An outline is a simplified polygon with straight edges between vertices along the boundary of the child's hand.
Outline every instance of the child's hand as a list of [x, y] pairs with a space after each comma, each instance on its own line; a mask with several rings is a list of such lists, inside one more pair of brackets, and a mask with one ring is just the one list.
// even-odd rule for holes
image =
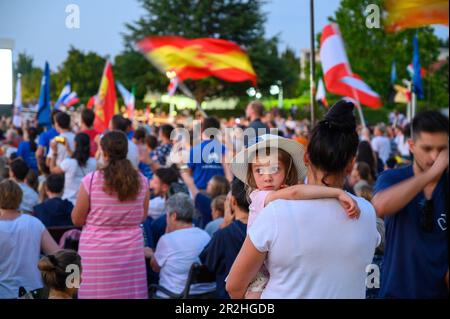
[[360, 210], [355, 200], [349, 195], [346, 192], [342, 191], [338, 198], [339, 201], [345, 210], [346, 210], [348, 217], [357, 219], [360, 215]]

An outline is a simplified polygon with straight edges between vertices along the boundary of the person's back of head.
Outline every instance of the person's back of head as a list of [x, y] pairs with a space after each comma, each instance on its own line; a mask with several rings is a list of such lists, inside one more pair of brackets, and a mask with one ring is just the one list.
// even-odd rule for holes
[[[211, 206], [211, 210], [214, 218], [224, 217], [226, 195], [220, 195], [212, 199]], [[217, 214], [215, 217], [214, 214]]]
[[62, 194], [64, 189], [64, 183], [65, 179], [64, 174], [50, 174], [47, 178], [45, 182], [45, 186], [47, 191], [52, 193], [55, 194]]
[[86, 108], [85, 110], [84, 108], [81, 114], [81, 118], [82, 122], [87, 128], [91, 128], [93, 126], [95, 118], [95, 114], [93, 110], [89, 109]]
[[170, 140], [170, 135], [171, 137], [172, 132], [174, 129], [172, 125], [168, 124], [164, 124], [159, 128], [159, 132], [160, 136], [161, 136], [167, 140]]
[[202, 125], [202, 131], [204, 131], [208, 129], [215, 129], [220, 130], [220, 124], [219, 120], [215, 117], [207, 117], [203, 120]]
[[25, 178], [25, 183], [31, 188], [38, 192], [39, 183], [38, 176], [35, 170], [29, 169], [29, 170], [26, 177]]
[[3, 180], [0, 184], [0, 209], [14, 210], [18, 209], [22, 201], [23, 193], [21, 189], [18, 184], [13, 181], [9, 180]]
[[141, 188], [140, 178], [138, 173], [127, 158], [128, 148], [128, 139], [124, 132], [115, 130], [105, 134], [100, 141], [101, 150], [107, 159], [107, 163], [102, 169], [104, 176], [105, 189], [107, 193], [111, 195], [114, 194], [118, 196], [119, 201], [135, 200], [138, 195]]
[[157, 138], [153, 135], [147, 135], [145, 139], [146, 146], [147, 145], [151, 150], [155, 150], [157, 148], [158, 144]]
[[[42, 280], [44, 284], [50, 291], [50, 299], [53, 291], [65, 293], [69, 299], [74, 296], [77, 290], [76, 288], [68, 288], [67, 284], [69, 276], [73, 276], [74, 273], [81, 275], [82, 270], [81, 265], [81, 257], [76, 251], [66, 249], [56, 252], [55, 254], [42, 257], [38, 263], [38, 267], [41, 273]], [[74, 287], [80, 286], [80, 276], [75, 277]]]
[[354, 107], [353, 103], [345, 100], [341, 100], [331, 107], [324, 119], [317, 124], [312, 131], [310, 141], [307, 149], [307, 153], [310, 163], [316, 168], [321, 170], [325, 173], [325, 177], [331, 174], [345, 175], [345, 170], [349, 168], [349, 165], [356, 156], [359, 140], [356, 130], [356, 121], [353, 113]]
[[372, 173], [371, 175], [371, 170], [368, 164], [364, 162], [358, 162], [356, 163], [357, 167], [357, 170], [359, 174], [361, 179], [366, 181], [370, 184], [374, 183], [373, 182]]
[[365, 199], [370, 202], [371, 202], [373, 195], [373, 188], [369, 185], [362, 185], [356, 192], [356, 196], [361, 197]]
[[88, 135], [85, 133], [81, 132], [76, 135], [74, 140], [75, 142], [75, 149], [73, 152], [72, 158], [76, 159], [77, 162], [79, 166], [85, 166], [90, 156], [90, 139]]
[[193, 202], [189, 195], [182, 193], [178, 193], [168, 198], [165, 204], [167, 214], [171, 215], [175, 213], [176, 215], [176, 221], [187, 223], [192, 223], [195, 216], [195, 210]]
[[111, 124], [112, 130], [116, 130], [121, 131], [125, 133], [127, 132], [128, 125], [124, 117], [120, 115], [117, 114], [113, 116], [111, 120]]
[[21, 182], [23, 182], [28, 174], [29, 168], [26, 163], [25, 161], [20, 158], [17, 158], [11, 162], [10, 165], [10, 169], [15, 179], [16, 179]]
[[61, 112], [56, 115], [56, 123], [61, 129], [66, 130], [70, 130], [70, 126], [71, 120], [70, 115], [64, 112]]
[[442, 133], [449, 134], [449, 119], [444, 115], [439, 112], [435, 111], [422, 111], [415, 116], [412, 122], [412, 126], [413, 138], [415, 141], [419, 137], [421, 133], [425, 132], [426, 133]]
[[395, 157], [390, 157], [386, 162], [386, 168], [389, 169], [395, 169], [397, 165], [397, 161]]
[[140, 127], [134, 132], [133, 139], [138, 143], [144, 143], [147, 135], [147, 131], [142, 127]]
[[62, 111], [57, 109], [53, 109], [55, 110], [52, 110], [51, 115], [51, 123], [53, 127], [55, 125], [56, 117], [59, 113], [62, 113]]
[[244, 212], [249, 212], [249, 202], [245, 185], [242, 181], [237, 178], [234, 178], [231, 184], [231, 194], [240, 210]]
[[171, 167], [167, 168], [162, 167], [162, 168], [157, 169], [154, 174], [160, 179], [161, 183], [165, 184], [169, 186], [173, 183], [177, 182], [179, 177], [177, 171], [172, 168]]
[[220, 195], [225, 195], [229, 192], [230, 188], [230, 184], [227, 179], [224, 176], [216, 175], [211, 179], [211, 188], [209, 191], [209, 195], [213, 198], [214, 198]]

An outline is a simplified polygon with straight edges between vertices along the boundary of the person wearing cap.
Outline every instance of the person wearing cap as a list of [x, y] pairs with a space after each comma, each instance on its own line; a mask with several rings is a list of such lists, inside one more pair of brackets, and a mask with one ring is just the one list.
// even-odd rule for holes
[[[333, 198], [323, 198], [315, 200], [275, 200], [264, 208], [248, 229], [247, 237], [229, 275], [226, 288], [232, 298], [243, 298], [249, 285], [265, 261], [270, 276], [266, 285], [261, 294], [261, 298], [365, 298], [366, 266], [371, 263], [375, 249], [381, 239], [376, 228], [376, 218], [373, 206], [364, 199], [352, 196], [362, 213], [358, 219], [350, 219], [341, 205]], [[309, 167], [307, 173], [308, 185], [302, 185], [306, 191], [312, 185], [338, 188], [342, 189], [346, 176], [351, 172], [358, 144], [358, 138], [353, 110], [354, 106], [351, 102], [339, 101], [328, 113], [325, 119], [314, 128], [306, 155], [298, 142], [292, 145], [279, 138], [278, 149], [291, 155], [293, 167], [300, 178], [306, 173], [302, 161], [303, 156]], [[257, 156], [255, 164], [250, 167], [266, 185], [261, 191], [274, 190], [276, 178], [269, 179], [269, 174], [279, 174], [285, 170], [289, 171], [290, 167], [263, 166], [259, 165]], [[243, 171], [246, 166], [232, 163], [232, 170], [238, 178], [247, 178]], [[267, 204], [269, 194], [263, 202], [251, 195], [252, 205], [256, 202]], [[259, 147], [249, 147], [246, 158], [251, 159], [252, 150]]]

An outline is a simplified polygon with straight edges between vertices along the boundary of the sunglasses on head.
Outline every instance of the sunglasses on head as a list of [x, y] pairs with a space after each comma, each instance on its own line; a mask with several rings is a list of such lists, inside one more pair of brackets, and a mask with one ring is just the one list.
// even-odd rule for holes
[[433, 215], [434, 207], [432, 198], [427, 200], [424, 200], [422, 204], [421, 205], [421, 218], [420, 222], [422, 230], [427, 233], [432, 232], [433, 228]]

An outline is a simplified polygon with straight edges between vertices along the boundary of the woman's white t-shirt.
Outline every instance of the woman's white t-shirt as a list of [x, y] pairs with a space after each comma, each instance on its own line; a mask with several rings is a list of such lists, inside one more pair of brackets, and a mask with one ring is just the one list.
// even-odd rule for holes
[[296, 299], [311, 298], [316, 299], [327, 298], [365, 298], [366, 267], [371, 264], [375, 249], [380, 241], [380, 236], [377, 231], [375, 210], [369, 202], [353, 195], [361, 211], [359, 219], [350, 219], [343, 208], [336, 199], [302, 200], [276, 200], [263, 209], [248, 231], [250, 239], [257, 250], [261, 252], [269, 252], [265, 263], [270, 274], [270, 278], [260, 298], [281, 298]]
[[84, 167], [80, 167], [76, 159], [70, 158], [66, 158], [59, 164], [60, 168], [64, 171], [65, 175], [64, 192], [62, 198], [71, 201], [73, 205], [75, 205], [76, 199], [81, 183], [82, 178], [96, 169], [96, 160], [93, 158], [89, 158]]

